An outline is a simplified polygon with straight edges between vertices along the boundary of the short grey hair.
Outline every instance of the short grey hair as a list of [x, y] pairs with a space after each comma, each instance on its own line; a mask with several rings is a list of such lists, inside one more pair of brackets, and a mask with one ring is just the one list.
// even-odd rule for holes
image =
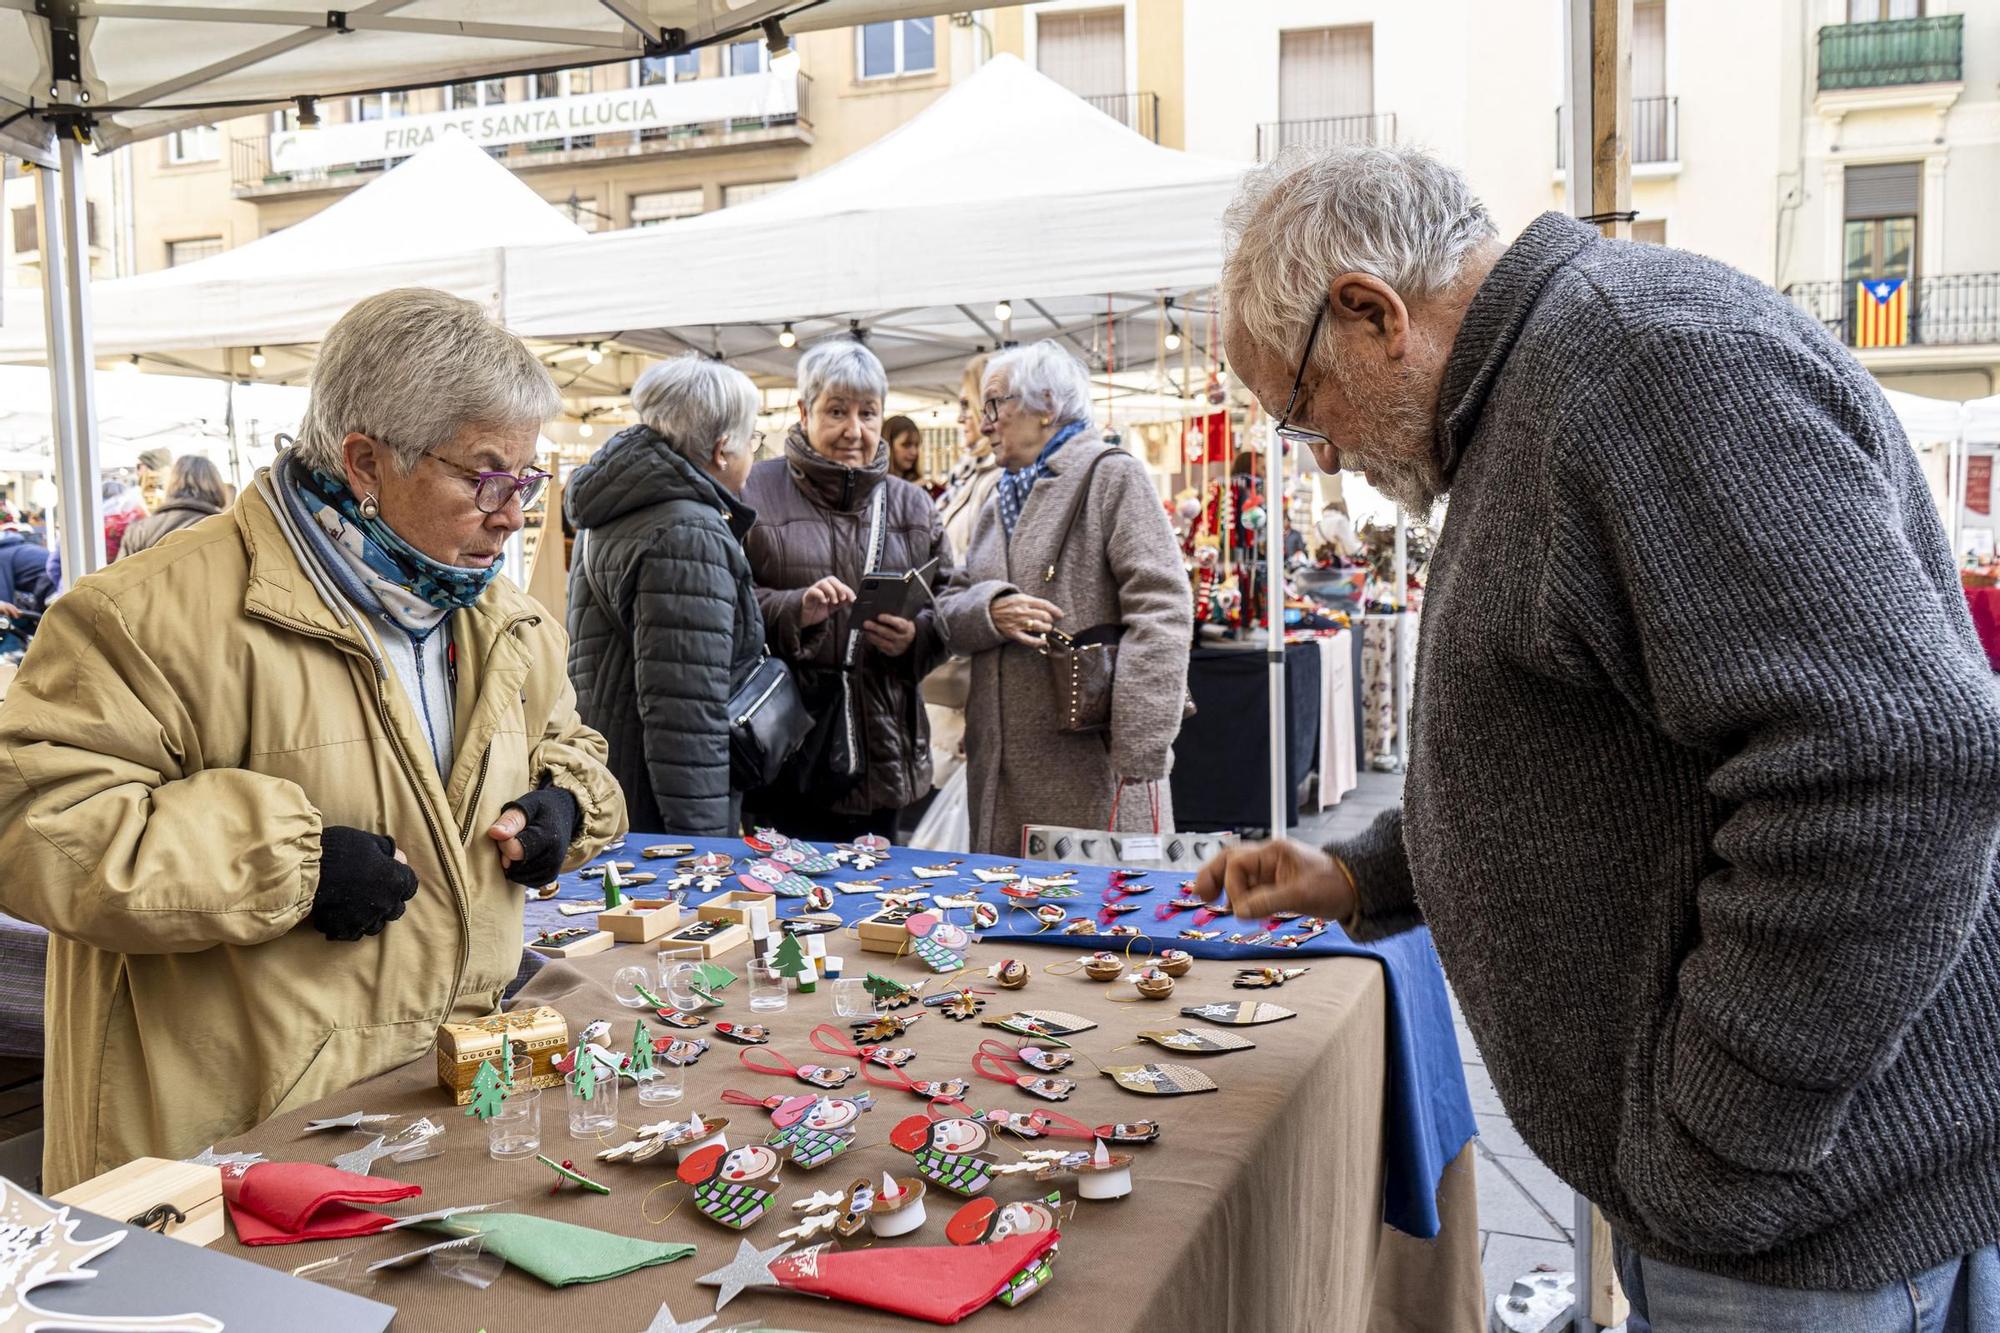
[[521, 340], [491, 319], [477, 304], [431, 288], [399, 288], [368, 297], [345, 312], [324, 338], [310, 380], [310, 396], [297, 437], [298, 454], [308, 466], [337, 475], [344, 470], [342, 443], [350, 432], [365, 435], [389, 448], [400, 471], [407, 473], [427, 453], [454, 440], [468, 425], [490, 429], [539, 428], [560, 410], [560, 394], [547, 370]]
[[716, 441], [725, 439], [727, 452], [738, 453], [748, 445], [760, 404], [755, 384], [737, 369], [699, 353], [692, 352], [650, 365], [636, 380], [630, 398], [641, 421], [664, 438], [677, 451], [698, 465], [709, 462]]
[[798, 367], [798, 390], [802, 406], [808, 411], [823, 393], [834, 392], [860, 397], [873, 397], [879, 404], [886, 401], [888, 390], [886, 372], [876, 355], [859, 341], [846, 335], [816, 343], [801, 356]]
[[[1427, 299], [1452, 285], [1469, 253], [1497, 234], [1490, 215], [1461, 172], [1416, 148], [1353, 145], [1313, 154], [1287, 155], [1247, 176], [1224, 216], [1226, 254], [1221, 281], [1223, 300], [1232, 317], [1255, 344], [1296, 356], [1335, 276], [1358, 271], [1381, 279], [1407, 300]], [[1331, 340], [1320, 343], [1320, 356], [1330, 355]]]
[[1091, 424], [1090, 382], [1088, 370], [1075, 356], [1054, 340], [1048, 339], [1009, 349], [994, 356], [984, 369], [986, 382], [1004, 373], [1010, 393], [1018, 395], [1022, 408], [1060, 423], [1079, 422]]

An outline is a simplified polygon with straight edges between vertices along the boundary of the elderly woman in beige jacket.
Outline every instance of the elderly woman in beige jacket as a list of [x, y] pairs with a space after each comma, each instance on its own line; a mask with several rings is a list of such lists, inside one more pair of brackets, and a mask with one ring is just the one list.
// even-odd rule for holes
[[[1172, 830], [1172, 814], [1166, 780], [1183, 713], [1193, 602], [1175, 537], [1144, 465], [1101, 439], [1089, 420], [1089, 378], [1082, 364], [1051, 340], [995, 356], [985, 372], [981, 408], [1005, 475], [977, 519], [970, 551], [940, 603], [951, 650], [973, 658], [966, 733], [972, 851], [1019, 856], [1025, 825], [1040, 823], [1106, 828], [1130, 831]], [[1050, 665], [1040, 652], [1056, 623], [1070, 634], [1110, 622], [1123, 626], [1108, 735], [1060, 733]], [[1089, 487], [1059, 562], [1056, 557], [1073, 496]]]

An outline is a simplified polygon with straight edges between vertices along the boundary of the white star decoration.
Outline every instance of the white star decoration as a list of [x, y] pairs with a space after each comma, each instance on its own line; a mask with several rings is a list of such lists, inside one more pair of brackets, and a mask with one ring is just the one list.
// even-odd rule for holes
[[746, 1288], [779, 1285], [778, 1279], [770, 1272], [770, 1264], [793, 1247], [793, 1242], [788, 1241], [766, 1250], [759, 1250], [746, 1238], [739, 1238], [739, 1247], [736, 1257], [727, 1265], [697, 1278], [697, 1283], [717, 1286], [721, 1289], [715, 1307], [718, 1312]]
[[715, 1321], [716, 1316], [711, 1315], [685, 1322], [676, 1322], [667, 1304], [663, 1302], [653, 1320], [643, 1333], [699, 1333]]

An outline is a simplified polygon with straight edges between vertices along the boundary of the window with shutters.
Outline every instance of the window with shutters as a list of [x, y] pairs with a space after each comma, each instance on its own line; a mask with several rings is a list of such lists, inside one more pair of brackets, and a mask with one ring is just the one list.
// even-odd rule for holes
[[[13, 251], [16, 258], [27, 259], [38, 257], [40, 249], [37, 206], [31, 204], [15, 207], [12, 212]], [[95, 201], [86, 201], [86, 238], [89, 248], [101, 248], [101, 241], [97, 206]]]
[[1923, 0], [1848, 0], [1848, 21], [1854, 23], [1874, 22], [1917, 18], [1925, 16]]
[[185, 265], [221, 253], [224, 248], [223, 240], [219, 235], [175, 241], [170, 241], [166, 243], [167, 264], [169, 268]]
[[701, 214], [704, 207], [703, 191], [700, 186], [672, 190], [637, 194], [630, 197], [630, 223], [634, 228], [655, 226], [673, 219]]
[[1036, 62], [1040, 73], [1085, 99], [1126, 93], [1125, 14], [1121, 7], [1105, 9], [1036, 14]]
[[1308, 122], [1371, 116], [1374, 111], [1374, 89], [1371, 24], [1281, 32], [1280, 36], [1279, 83], [1279, 114], [1281, 122]]
[[1917, 272], [1917, 244], [1922, 166], [1918, 162], [1848, 166], [1844, 174], [1844, 276], [1849, 282], [1879, 278], [1910, 278]]
[[757, 182], [724, 186], [722, 193], [722, 207], [726, 208], [741, 205], [793, 183], [788, 180]]

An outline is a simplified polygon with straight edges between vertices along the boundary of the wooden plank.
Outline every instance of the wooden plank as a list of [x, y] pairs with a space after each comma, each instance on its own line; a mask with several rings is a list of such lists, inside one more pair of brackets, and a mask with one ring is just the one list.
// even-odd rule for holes
[[[1591, 211], [1596, 214], [1631, 211], [1630, 145], [1632, 0], [1591, 0], [1591, 128], [1593, 139], [1591, 170]], [[1598, 224], [1604, 236], [1630, 240], [1630, 222], [1616, 219]]]
[[1601, 1328], [1611, 1328], [1624, 1324], [1629, 1316], [1629, 1304], [1617, 1280], [1613, 1255], [1613, 1237], [1611, 1228], [1599, 1210], [1592, 1206], [1590, 1210], [1590, 1261], [1588, 1295], [1591, 1319]]

